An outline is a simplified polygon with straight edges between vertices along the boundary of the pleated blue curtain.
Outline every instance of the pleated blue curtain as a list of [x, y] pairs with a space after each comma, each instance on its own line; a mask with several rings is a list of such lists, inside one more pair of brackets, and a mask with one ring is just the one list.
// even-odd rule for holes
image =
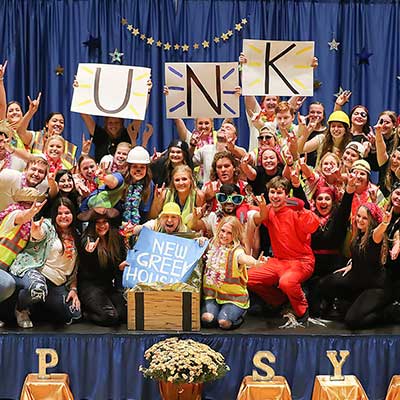
[[[176, 134], [173, 122], [165, 119], [165, 104], [162, 92], [164, 81], [164, 63], [181, 61], [204, 62], [237, 60], [241, 50], [243, 38], [282, 40], [313, 40], [320, 65], [314, 76], [321, 84], [313, 99], [324, 102], [328, 113], [332, 110], [336, 92], [342, 87], [352, 90], [353, 95], [346, 111], [353, 105], [361, 103], [369, 108], [374, 123], [380, 111], [388, 108], [399, 112], [400, 87], [400, 36], [397, 31], [400, 18], [400, 0], [361, 0], [357, 1], [311, 0], [296, 1], [292, 0], [268, 1], [241, 0], [49, 0], [0, 0], [0, 60], [9, 60], [6, 84], [9, 99], [18, 99], [27, 107], [26, 95], [35, 96], [39, 91], [43, 92], [42, 105], [32, 124], [38, 129], [49, 112], [58, 110], [64, 112], [66, 119], [65, 136], [79, 145], [84, 126], [78, 114], [69, 112], [73, 78], [79, 62], [111, 63], [110, 54], [115, 48], [124, 53], [123, 64], [152, 67], [153, 88], [146, 120], [153, 124], [155, 133], [149, 144], [162, 150]], [[175, 45], [199, 43], [199, 49], [181, 50], [170, 50], [147, 44], [148, 37]], [[241, 117], [238, 121], [241, 145], [248, 146], [248, 131], [242, 104]], [[87, 47], [81, 44], [91, 36], [100, 39], [101, 48], [90, 55]], [[125, 19], [147, 36], [145, 40], [131, 34], [121, 23], [121, 17]], [[230, 30], [234, 31], [229, 40], [215, 44], [213, 39]], [[369, 65], [360, 63], [359, 53], [373, 53], [368, 59]], [[340, 43], [338, 51], [330, 50], [328, 44], [333, 38]], [[239, 33], [234, 28], [244, 17], [249, 21]], [[58, 64], [65, 68], [63, 76], [57, 76], [54, 71]], [[209, 49], [200, 44], [205, 40], [209, 42]], [[188, 127], [193, 128], [192, 122], [188, 121]]]

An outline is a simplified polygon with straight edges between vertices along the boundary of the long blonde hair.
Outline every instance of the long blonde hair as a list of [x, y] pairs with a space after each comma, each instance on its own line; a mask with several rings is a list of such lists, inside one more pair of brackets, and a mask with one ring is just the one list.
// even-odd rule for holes
[[244, 230], [242, 225], [239, 220], [236, 216], [227, 216], [223, 218], [222, 218], [217, 227], [216, 232], [214, 238], [212, 242], [215, 246], [220, 246], [219, 235], [223, 226], [227, 224], [230, 224], [232, 228], [232, 233], [233, 243], [235, 247], [243, 244], [242, 242], [243, 238], [243, 234]]

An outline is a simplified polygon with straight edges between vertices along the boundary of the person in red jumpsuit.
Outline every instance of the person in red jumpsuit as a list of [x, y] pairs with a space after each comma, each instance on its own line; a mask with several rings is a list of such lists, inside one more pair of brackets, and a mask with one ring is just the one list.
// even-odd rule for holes
[[313, 274], [315, 260], [311, 247], [311, 234], [316, 231], [319, 225], [318, 217], [311, 211], [304, 208], [304, 203], [301, 199], [288, 198], [291, 183], [285, 178], [278, 176], [271, 180], [267, 186], [270, 203], [268, 206], [263, 198], [260, 202], [260, 212], [254, 217], [256, 224], [264, 223], [269, 232], [273, 256], [268, 258], [266, 262], [250, 268], [248, 272], [248, 289], [258, 295], [271, 306], [278, 306], [284, 303], [288, 298], [299, 322], [306, 321], [308, 317], [308, 304], [301, 285], [305, 281]]

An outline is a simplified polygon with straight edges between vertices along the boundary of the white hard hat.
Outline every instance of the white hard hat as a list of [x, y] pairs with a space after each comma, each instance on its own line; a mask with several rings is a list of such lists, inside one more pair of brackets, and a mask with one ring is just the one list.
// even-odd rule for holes
[[127, 162], [131, 164], [150, 164], [150, 156], [147, 150], [141, 146], [137, 146], [135, 147], [129, 151], [127, 158]]

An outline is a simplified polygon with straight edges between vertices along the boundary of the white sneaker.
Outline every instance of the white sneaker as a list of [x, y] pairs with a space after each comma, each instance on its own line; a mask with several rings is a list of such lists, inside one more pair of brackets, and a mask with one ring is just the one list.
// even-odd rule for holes
[[29, 311], [27, 310], [17, 311], [19, 310], [15, 309], [15, 314], [18, 326], [25, 329], [26, 328], [32, 328], [33, 326], [33, 324], [29, 316]]
[[4, 322], [0, 320], [0, 328], [2, 328], [6, 325], [5, 324]]

